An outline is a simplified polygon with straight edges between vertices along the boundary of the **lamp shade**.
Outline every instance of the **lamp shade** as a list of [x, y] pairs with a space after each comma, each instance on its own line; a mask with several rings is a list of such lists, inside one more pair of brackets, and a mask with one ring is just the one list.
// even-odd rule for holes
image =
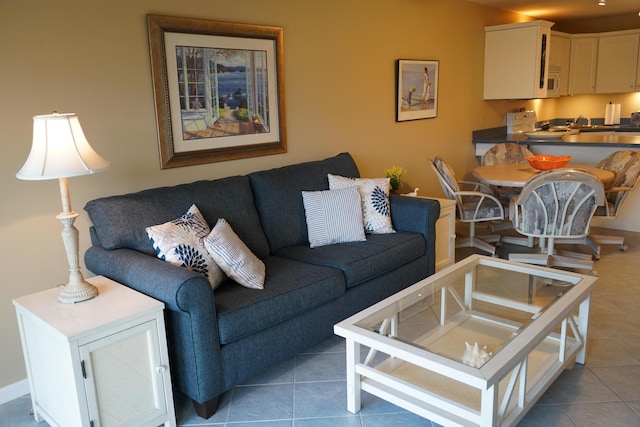
[[110, 167], [110, 163], [94, 151], [85, 137], [76, 114], [72, 113], [59, 114], [54, 113], [49, 115], [39, 115], [33, 117], [33, 137], [31, 151], [24, 165], [16, 175], [18, 179], [31, 180], [41, 180], [66, 178], [99, 172]]

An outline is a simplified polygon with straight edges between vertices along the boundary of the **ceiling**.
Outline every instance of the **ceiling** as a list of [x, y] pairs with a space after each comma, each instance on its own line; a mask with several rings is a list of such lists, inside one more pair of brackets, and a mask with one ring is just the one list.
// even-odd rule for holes
[[584, 19], [635, 13], [640, 12], [640, 1], [636, 0], [606, 0], [606, 6], [598, 6], [598, 0], [468, 0], [470, 1], [492, 7], [522, 14], [538, 19], [542, 19], [557, 22], [580, 19]]

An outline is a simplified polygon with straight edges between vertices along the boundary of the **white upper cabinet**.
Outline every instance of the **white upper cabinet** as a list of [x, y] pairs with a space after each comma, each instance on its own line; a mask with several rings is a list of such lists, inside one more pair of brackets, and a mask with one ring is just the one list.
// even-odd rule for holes
[[570, 34], [553, 31], [551, 31], [551, 42], [549, 56], [549, 72], [559, 70], [560, 76], [559, 95], [568, 95], [568, 81], [570, 65], [570, 58], [571, 36]]
[[636, 90], [636, 80], [638, 60], [638, 52], [640, 37], [640, 31], [635, 30], [631, 31], [622, 31], [603, 33], [599, 34], [596, 80], [596, 93], [617, 93], [632, 92]]
[[484, 95], [484, 99], [522, 99], [545, 98], [547, 94], [547, 87], [548, 59], [550, 42], [550, 30], [553, 23], [548, 21], [532, 21], [522, 23], [501, 25], [485, 27]]
[[572, 95], [595, 93], [596, 85], [596, 71], [598, 51], [598, 40], [599, 38], [597, 34], [581, 34], [577, 35], [573, 35], [571, 39], [571, 44], [569, 74], [569, 94]]

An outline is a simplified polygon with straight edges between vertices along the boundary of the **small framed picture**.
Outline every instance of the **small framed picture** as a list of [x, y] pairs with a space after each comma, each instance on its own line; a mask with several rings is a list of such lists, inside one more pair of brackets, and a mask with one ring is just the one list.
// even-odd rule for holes
[[437, 117], [438, 94], [439, 60], [412, 60], [398, 59], [396, 63], [396, 121], [403, 121], [432, 118]]

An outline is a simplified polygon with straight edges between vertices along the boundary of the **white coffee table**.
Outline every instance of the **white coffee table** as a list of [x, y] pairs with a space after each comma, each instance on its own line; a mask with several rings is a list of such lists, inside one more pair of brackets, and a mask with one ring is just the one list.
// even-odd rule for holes
[[[346, 339], [348, 411], [355, 413], [360, 410], [363, 390], [445, 426], [514, 426], [566, 367], [572, 366], [575, 361], [584, 364], [585, 360], [590, 294], [598, 278], [590, 276], [481, 256], [473, 255], [335, 325], [334, 332]], [[466, 352], [466, 341], [472, 347], [477, 342], [479, 357], [472, 357], [473, 351]], [[361, 357], [362, 346], [368, 347], [366, 357]]]

